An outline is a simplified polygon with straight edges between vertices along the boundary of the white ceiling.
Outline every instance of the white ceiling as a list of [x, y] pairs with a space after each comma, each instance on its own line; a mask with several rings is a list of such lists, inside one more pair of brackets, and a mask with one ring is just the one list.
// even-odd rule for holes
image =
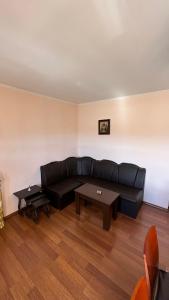
[[0, 82], [9, 85], [46, 95], [79, 103], [89, 101], [112, 98], [127, 95], [142, 93], [169, 88], [169, 0], [28, 0], [0, 0]]

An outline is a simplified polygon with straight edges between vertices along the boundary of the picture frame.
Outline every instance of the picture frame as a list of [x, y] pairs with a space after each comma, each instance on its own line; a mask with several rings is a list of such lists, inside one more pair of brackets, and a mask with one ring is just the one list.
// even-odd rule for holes
[[110, 133], [110, 119], [101, 119], [103, 120], [98, 120], [98, 134], [101, 135], [109, 135]]

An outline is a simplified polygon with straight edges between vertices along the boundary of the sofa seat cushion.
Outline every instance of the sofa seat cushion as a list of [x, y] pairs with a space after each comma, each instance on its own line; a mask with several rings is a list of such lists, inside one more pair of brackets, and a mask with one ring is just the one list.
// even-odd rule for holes
[[133, 202], [137, 202], [141, 201], [143, 194], [142, 190], [130, 187], [124, 185], [116, 184], [118, 185], [114, 184], [113, 185], [112, 189], [117, 192], [120, 193], [120, 197], [123, 199]]
[[62, 198], [63, 196], [64, 195], [72, 191], [81, 185], [81, 183], [73, 178], [68, 178], [66, 179], [65, 179], [54, 184], [47, 187], [47, 191], [50, 193], [55, 194], [58, 198]]
[[96, 178], [84, 176], [78, 176], [77, 175], [76, 180], [78, 180], [82, 183], [90, 183], [101, 187], [106, 188], [119, 193], [121, 198], [132, 202], [139, 202], [142, 196], [142, 190], [130, 187], [128, 187], [124, 185], [117, 184], [109, 182], [108, 181]]
[[88, 176], [76, 176], [76, 180], [80, 182], [82, 184], [88, 183], [102, 187], [105, 187], [106, 189], [108, 182], [106, 181], [101, 179], [95, 178]]
[[75, 180], [80, 182], [82, 184], [88, 183], [92, 183], [92, 177], [88, 176], [77, 176], [76, 175]]
[[111, 190], [116, 192], [120, 194], [120, 198], [126, 200], [130, 201], [135, 203], [141, 201], [142, 197], [142, 190], [141, 190], [134, 188], [128, 187], [124, 185], [116, 184], [113, 183], [111, 184], [107, 182], [103, 182], [102, 185], [104, 187]]

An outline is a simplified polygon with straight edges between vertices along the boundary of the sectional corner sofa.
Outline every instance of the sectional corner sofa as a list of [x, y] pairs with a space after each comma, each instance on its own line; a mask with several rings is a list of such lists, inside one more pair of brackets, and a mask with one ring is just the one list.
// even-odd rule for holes
[[74, 198], [74, 189], [83, 184], [89, 183], [115, 191], [120, 194], [119, 201], [119, 211], [135, 219], [142, 204], [143, 199], [146, 170], [136, 165], [128, 163], [122, 163], [118, 164], [109, 160], [97, 160], [90, 157], [70, 157], [62, 161], [51, 162], [40, 167], [41, 173], [41, 179], [42, 187], [50, 199], [53, 206], [59, 209], [61, 209], [68, 205]]

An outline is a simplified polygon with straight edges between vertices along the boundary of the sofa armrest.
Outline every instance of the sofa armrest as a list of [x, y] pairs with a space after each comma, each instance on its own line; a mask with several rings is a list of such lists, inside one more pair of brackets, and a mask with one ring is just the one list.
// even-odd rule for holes
[[139, 166], [135, 181], [134, 187], [139, 189], [143, 189], [144, 191], [145, 179], [146, 173], [146, 169], [144, 168], [140, 168]]

